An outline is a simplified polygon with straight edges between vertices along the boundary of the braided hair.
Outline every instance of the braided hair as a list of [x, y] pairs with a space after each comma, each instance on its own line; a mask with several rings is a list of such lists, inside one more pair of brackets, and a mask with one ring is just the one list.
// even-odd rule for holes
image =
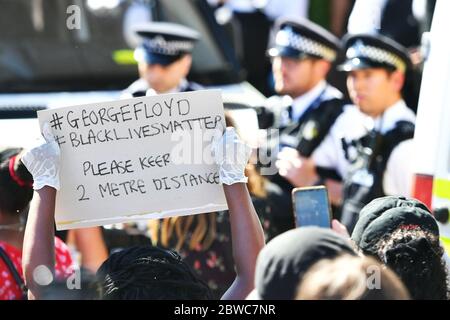
[[102, 298], [108, 300], [139, 300], [143, 299], [158, 300], [169, 300], [212, 299], [212, 295], [207, 285], [199, 279], [177, 253], [173, 251], [151, 246], [140, 246], [128, 248], [113, 254], [102, 264], [97, 273]]
[[423, 230], [418, 226], [401, 226], [392, 233], [380, 240], [377, 245], [378, 250], [377, 253], [380, 260], [394, 271], [395, 271], [408, 289], [413, 299], [418, 300], [447, 300], [449, 297], [447, 282], [447, 270], [445, 262], [443, 259], [444, 250], [439, 243], [439, 238], [429, 232]]

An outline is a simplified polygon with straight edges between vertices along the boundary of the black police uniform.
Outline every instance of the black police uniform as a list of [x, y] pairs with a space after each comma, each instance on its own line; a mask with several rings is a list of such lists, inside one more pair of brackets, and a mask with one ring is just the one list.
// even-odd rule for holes
[[[327, 135], [336, 121], [344, 112], [345, 102], [340, 96], [336, 94], [337, 89], [328, 85], [323, 91], [309, 106], [300, 118], [296, 121], [292, 121], [286, 126], [280, 127], [280, 147], [291, 147], [297, 150], [302, 157], [309, 158], [316, 150], [324, 140]], [[340, 182], [342, 178], [339, 172], [334, 168], [317, 166], [316, 169], [319, 176], [323, 179], [332, 179]], [[287, 111], [291, 115], [293, 107], [291, 105]]]
[[[185, 26], [173, 23], [161, 22], [150, 22], [137, 27], [135, 31], [143, 40], [142, 44], [135, 50], [135, 58], [138, 62], [142, 61], [151, 64], [157, 64], [166, 66], [176, 61], [186, 54], [191, 54], [195, 43], [199, 38], [199, 34], [194, 30]], [[127, 98], [140, 97], [156, 93], [149, 86], [145, 79], [139, 79], [134, 82], [126, 89], [122, 92], [122, 98]], [[201, 90], [202, 86], [194, 82], [190, 82], [183, 78], [181, 82], [172, 92], [185, 92]]]
[[[390, 119], [395, 123], [390, 129], [383, 132], [375, 128], [362, 138], [356, 141], [343, 141], [343, 147], [346, 157], [352, 164], [349, 176], [345, 179], [342, 215], [342, 221], [351, 233], [358, 219], [360, 210], [372, 200], [386, 195], [383, 185], [383, 181], [388, 162], [393, 151], [401, 143], [414, 137], [414, 124], [410, 117], [400, 115], [395, 119]], [[375, 36], [369, 35], [356, 35], [345, 38], [346, 55], [347, 59], [338, 69], [348, 72], [354, 70], [372, 68], [383, 68], [391, 71], [398, 70], [405, 72], [409, 65], [409, 59], [405, 49], [391, 39], [379, 35]], [[404, 112], [411, 112], [402, 101], [398, 103], [405, 106], [402, 110], [409, 110]], [[389, 107], [385, 113], [389, 112]]]

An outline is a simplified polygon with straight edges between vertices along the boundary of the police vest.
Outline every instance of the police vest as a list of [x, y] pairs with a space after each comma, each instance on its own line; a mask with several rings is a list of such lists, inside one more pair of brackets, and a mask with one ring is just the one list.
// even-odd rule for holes
[[[302, 157], [309, 158], [323, 141], [338, 118], [344, 112], [345, 101], [337, 98], [321, 102], [318, 107], [309, 109], [305, 112], [297, 123], [282, 129], [280, 136], [280, 142], [281, 146], [288, 146], [296, 149]], [[323, 168], [318, 167], [316, 168], [318, 175], [322, 178], [329, 178], [339, 181], [342, 179], [335, 169]]]
[[[316, 108], [309, 108], [302, 116], [297, 123], [288, 126], [280, 129], [280, 147], [289, 147], [297, 149], [300, 155], [304, 157], [310, 157], [327, 135], [338, 117], [342, 114], [346, 103], [340, 99], [323, 100]], [[335, 169], [323, 168], [317, 167], [316, 170], [321, 179], [325, 179], [330, 178], [341, 182], [342, 179]], [[269, 177], [271, 181], [290, 194], [293, 188], [290, 182], [282, 177], [278, 173]]]
[[364, 206], [374, 199], [385, 196], [383, 185], [383, 177], [390, 156], [395, 147], [402, 142], [413, 138], [414, 134], [414, 124], [407, 121], [400, 121], [396, 123], [395, 128], [383, 135], [374, 131], [357, 141], [349, 143], [343, 142], [343, 147], [346, 154], [346, 158], [352, 161], [349, 154], [351, 149], [356, 150], [356, 157], [349, 174], [344, 183], [344, 189], [342, 213], [342, 224], [343, 222], [351, 233], [359, 217], [359, 213]]

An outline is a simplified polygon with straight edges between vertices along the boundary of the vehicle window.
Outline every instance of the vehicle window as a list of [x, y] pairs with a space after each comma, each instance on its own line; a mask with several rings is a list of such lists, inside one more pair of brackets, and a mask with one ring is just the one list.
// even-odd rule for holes
[[[124, 88], [137, 78], [136, 66], [132, 58], [132, 47], [124, 31], [126, 14], [137, 4], [148, 11], [148, 17], [156, 20], [178, 22], [197, 29], [202, 35], [203, 39], [199, 42], [194, 53], [193, 69], [191, 75], [192, 79], [207, 84], [229, 83], [236, 80], [235, 61], [230, 51], [225, 35], [215, 21], [207, 6], [203, 1], [143, 0], [128, 1], [120, 0], [13, 0], [0, 0], [0, 26], [2, 33], [0, 40], [0, 93], [43, 92], [98, 90], [119, 90]], [[67, 9], [74, 4], [80, 8], [81, 28], [70, 30], [67, 26], [67, 21], [73, 12]]]

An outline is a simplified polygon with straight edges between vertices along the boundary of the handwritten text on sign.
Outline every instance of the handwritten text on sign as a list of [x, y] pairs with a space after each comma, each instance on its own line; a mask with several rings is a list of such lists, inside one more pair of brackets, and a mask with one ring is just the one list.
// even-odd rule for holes
[[134, 220], [219, 211], [227, 209], [222, 187], [219, 183], [218, 168], [212, 159], [210, 151], [213, 138], [223, 132], [225, 125], [220, 90], [206, 90], [196, 92], [171, 94], [40, 111], [38, 115], [40, 126], [49, 121], [53, 133], [61, 149], [61, 170], [60, 174], [61, 188], [57, 195], [56, 206], [56, 222], [58, 230], [115, 223]]

